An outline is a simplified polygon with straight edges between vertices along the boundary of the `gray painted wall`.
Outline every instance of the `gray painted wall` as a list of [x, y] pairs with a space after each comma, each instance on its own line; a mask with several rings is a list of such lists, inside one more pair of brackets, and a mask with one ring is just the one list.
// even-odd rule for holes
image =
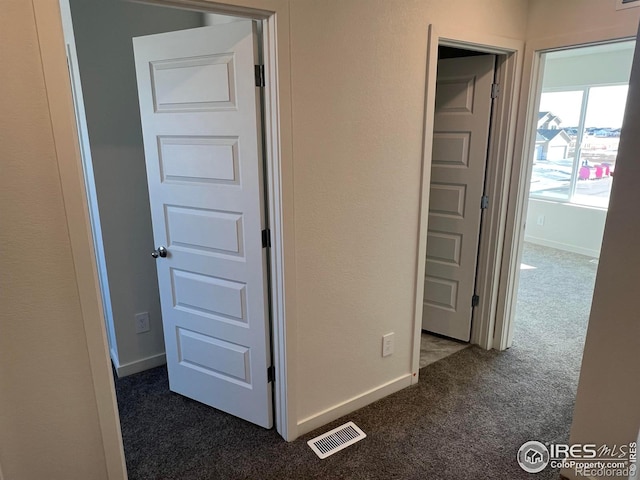
[[[70, 0], [72, 18], [87, 120], [111, 299], [115, 345], [110, 345], [116, 367], [124, 367], [124, 373], [130, 373], [163, 361], [164, 347], [158, 289], [155, 264], [150, 254], [154, 246], [149, 205], [132, 44], [132, 37], [203, 26], [202, 14], [112, 0]], [[148, 333], [135, 334], [134, 315], [140, 312], [149, 312], [151, 329]]]

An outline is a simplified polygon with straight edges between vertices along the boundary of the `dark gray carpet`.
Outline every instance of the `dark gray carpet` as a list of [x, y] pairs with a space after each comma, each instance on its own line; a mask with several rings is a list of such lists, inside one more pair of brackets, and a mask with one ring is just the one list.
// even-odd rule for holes
[[[524, 441], [567, 442], [596, 267], [589, 258], [527, 244], [522, 262], [539, 268], [522, 272], [518, 305], [518, 322], [513, 346], [507, 353], [487, 352], [472, 346], [422, 369], [419, 383], [371, 405], [291, 443], [284, 442], [274, 430], [267, 431], [168, 391], [166, 370], [162, 367], [118, 380], [116, 384], [128, 470], [130, 479], [422, 479], [558, 479], [558, 472], [548, 469], [536, 475], [525, 474], [515, 462], [516, 451]], [[349, 420], [353, 421], [368, 434], [366, 439], [324, 460], [319, 460], [306, 444], [307, 440]]]

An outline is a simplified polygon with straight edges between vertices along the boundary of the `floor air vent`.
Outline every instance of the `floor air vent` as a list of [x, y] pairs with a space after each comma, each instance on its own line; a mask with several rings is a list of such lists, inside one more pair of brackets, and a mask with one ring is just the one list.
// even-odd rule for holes
[[319, 458], [323, 459], [365, 438], [366, 434], [352, 422], [347, 423], [313, 439], [307, 442], [313, 451], [317, 454]]

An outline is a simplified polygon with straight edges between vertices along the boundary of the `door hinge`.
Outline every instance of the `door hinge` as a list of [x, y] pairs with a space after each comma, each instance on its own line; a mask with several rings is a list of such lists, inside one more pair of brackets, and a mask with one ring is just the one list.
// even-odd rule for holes
[[489, 204], [489, 198], [487, 195], [483, 195], [481, 199], [481, 209], [487, 209]]
[[494, 99], [499, 97], [501, 92], [500, 85], [496, 83], [493, 83], [491, 89], [491, 98]]
[[271, 246], [271, 240], [270, 231], [269, 229], [266, 229], [262, 230], [262, 248], [270, 248]]
[[473, 295], [472, 298], [472, 307], [475, 307], [479, 305], [479, 301], [480, 299], [478, 295]]
[[267, 368], [267, 379], [269, 383], [271, 383], [275, 382], [275, 366], [271, 366]]
[[256, 87], [265, 87], [265, 74], [264, 65], [255, 65], [255, 83]]

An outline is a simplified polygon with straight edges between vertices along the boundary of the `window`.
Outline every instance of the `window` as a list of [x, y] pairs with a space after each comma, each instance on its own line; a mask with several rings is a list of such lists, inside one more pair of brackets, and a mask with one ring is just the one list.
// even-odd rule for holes
[[536, 128], [530, 193], [531, 197], [603, 208], [607, 208], [614, 172], [621, 127], [624, 114], [634, 42], [630, 41], [547, 53], [541, 56], [544, 70]]

